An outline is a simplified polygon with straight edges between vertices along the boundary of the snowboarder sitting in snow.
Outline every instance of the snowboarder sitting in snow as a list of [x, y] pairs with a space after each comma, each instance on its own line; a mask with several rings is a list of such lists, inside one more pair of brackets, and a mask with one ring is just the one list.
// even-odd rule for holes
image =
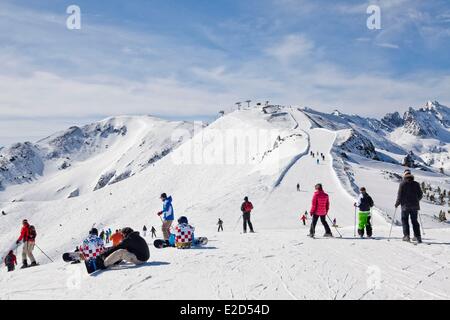
[[10, 251], [6, 257], [4, 258], [4, 262], [7, 268], [8, 272], [14, 271], [15, 269], [15, 265], [17, 265], [17, 260], [15, 255], [14, 254], [13, 250], [10, 250]]
[[97, 259], [97, 264], [100, 269], [105, 269], [111, 266], [119, 263], [123, 261], [129, 262], [138, 265], [145, 263], [150, 258], [150, 254], [148, 246], [145, 240], [140, 236], [138, 232], [128, 227], [121, 229], [121, 232], [124, 238], [118, 246], [111, 248], [107, 250], [101, 254], [99, 259]]
[[22, 223], [23, 224], [20, 235], [15, 244], [20, 244], [23, 240], [23, 247], [22, 256], [23, 264], [21, 268], [27, 268], [28, 264], [27, 257], [29, 258], [31, 262], [30, 266], [36, 266], [37, 264], [32, 252], [34, 251], [35, 241], [37, 234], [34, 226], [30, 226], [27, 220], [25, 218]]
[[182, 216], [178, 220], [178, 224], [175, 228], [175, 233], [170, 235], [169, 240], [169, 244], [179, 249], [190, 249], [194, 241], [194, 234], [195, 228], [189, 224], [187, 217]]
[[315, 228], [319, 218], [325, 229], [324, 237], [331, 237], [333, 236], [331, 232], [330, 228], [326, 220], [327, 215], [329, 210], [329, 196], [323, 190], [322, 184], [318, 183], [315, 187], [315, 192], [312, 201], [312, 205], [310, 211], [310, 213], [313, 218], [310, 229], [309, 237], [314, 237], [315, 233]]
[[158, 214], [160, 217], [162, 214], [163, 218], [162, 231], [164, 240], [169, 240], [170, 233], [170, 229], [174, 219], [174, 212], [172, 204], [172, 198], [170, 195], [168, 198], [166, 193], [162, 193], [160, 199], [162, 200], [163, 204], [163, 209]]
[[105, 251], [104, 243], [103, 239], [98, 236], [98, 231], [96, 228], [92, 228], [89, 232], [89, 236], [85, 239], [80, 247], [79, 246], [80, 252], [80, 258], [85, 261], [88, 270], [92, 269], [95, 270], [99, 268], [96, 264], [96, 259]]
[[360, 194], [358, 200], [354, 205], [355, 207], [359, 208], [359, 214], [358, 233], [361, 238], [364, 236], [364, 231], [366, 230], [368, 238], [372, 237], [372, 227], [370, 222], [371, 216], [371, 209], [374, 205], [372, 198], [368, 194], [365, 187], [360, 188]]

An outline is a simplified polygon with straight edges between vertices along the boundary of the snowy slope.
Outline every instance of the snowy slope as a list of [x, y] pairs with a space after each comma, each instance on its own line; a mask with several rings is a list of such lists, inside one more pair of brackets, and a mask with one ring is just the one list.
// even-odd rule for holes
[[65, 131], [57, 133], [34, 144], [28, 143], [17, 144], [0, 150], [0, 183], [6, 191], [0, 193], [0, 200], [7, 201], [49, 200], [67, 198], [94, 191], [108, 184], [116, 183], [140, 172], [168, 154], [186, 138], [190, 137], [196, 127], [193, 123], [183, 122], [171, 122], [147, 116], [135, 116], [133, 117], [114, 117], [82, 127], [72, 127]]
[[[4, 252], [17, 237], [21, 219], [26, 217], [38, 228], [38, 245], [58, 262], [48, 263], [39, 251], [35, 253], [42, 266], [10, 273], [0, 272], [0, 299], [83, 299], [102, 298], [159, 299], [174, 298], [205, 299], [209, 298], [226, 299], [399, 299], [450, 299], [449, 270], [449, 255], [450, 229], [426, 223], [427, 233], [424, 239], [432, 245], [416, 246], [400, 242], [401, 228], [394, 227], [392, 242], [385, 241], [390, 225], [384, 218], [382, 209], [373, 212], [375, 233], [381, 240], [353, 239], [353, 202], [352, 187], [372, 181], [374, 185], [367, 185], [377, 204], [383, 202], [389, 208], [396, 197], [383, 190], [384, 184], [372, 179], [374, 175], [367, 168], [376, 167], [366, 158], [350, 152], [349, 157], [361, 160], [347, 169], [354, 175], [351, 182], [343, 171], [335, 147], [339, 131], [318, 127], [304, 111], [290, 108], [279, 108], [266, 113], [259, 109], [237, 111], [220, 118], [172, 151], [169, 155], [126, 180], [70, 199], [0, 203], [9, 214], [0, 218], [0, 252]], [[160, 210], [160, 192], [173, 195], [176, 216], [187, 215], [196, 229], [196, 234], [208, 236], [211, 240], [207, 248], [188, 250], [151, 250], [151, 260], [143, 266], [103, 272], [94, 277], [88, 277], [79, 265], [66, 265], [59, 260], [61, 253], [74, 249], [93, 224], [114, 228], [129, 226], [141, 231], [143, 224], [157, 226], [161, 223], [155, 213]], [[343, 239], [308, 239], [307, 228], [300, 225], [299, 214], [309, 209], [314, 186], [318, 182], [322, 182], [331, 199], [330, 218], [336, 217]], [[255, 207], [253, 218], [256, 234], [240, 234], [239, 208], [245, 194], [249, 196]], [[309, 155], [309, 151], [324, 152], [326, 161], [318, 164]], [[448, 187], [449, 183], [443, 176], [429, 172], [427, 176]], [[217, 235], [215, 223], [220, 216], [225, 222], [225, 232]], [[89, 165], [77, 174], [82, 181], [89, 172]], [[403, 167], [393, 164], [389, 169], [401, 174]], [[316, 230], [319, 237], [323, 229], [319, 223]], [[296, 191], [296, 183], [301, 184], [301, 192]], [[387, 165], [377, 161], [376, 165]]]

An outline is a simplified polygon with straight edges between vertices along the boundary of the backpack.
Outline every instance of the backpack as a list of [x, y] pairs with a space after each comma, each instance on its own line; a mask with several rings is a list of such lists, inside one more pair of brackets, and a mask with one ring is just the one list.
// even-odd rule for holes
[[243, 206], [243, 211], [246, 212], [250, 212], [253, 208], [253, 206], [251, 202], [245, 202]]
[[34, 241], [36, 238], [37, 234], [36, 230], [34, 226], [30, 226], [29, 229], [28, 236], [28, 240], [30, 240]]

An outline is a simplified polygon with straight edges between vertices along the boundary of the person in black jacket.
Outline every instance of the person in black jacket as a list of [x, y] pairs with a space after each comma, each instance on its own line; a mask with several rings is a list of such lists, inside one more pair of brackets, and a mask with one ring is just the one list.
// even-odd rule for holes
[[360, 187], [360, 194], [358, 200], [354, 205], [355, 207], [359, 208], [359, 214], [358, 233], [361, 238], [364, 236], [364, 231], [366, 230], [368, 238], [372, 237], [371, 213], [371, 209], [374, 205], [374, 201], [368, 193], [365, 187]]
[[403, 231], [404, 236], [403, 241], [410, 241], [410, 235], [409, 218], [411, 218], [411, 222], [413, 227], [414, 236], [413, 241], [422, 242], [419, 222], [418, 221], [418, 212], [420, 209], [420, 201], [424, 195], [418, 182], [414, 181], [414, 177], [408, 169], [405, 173], [404, 178], [399, 187], [398, 192], [397, 200], [395, 204], [395, 207], [401, 206], [401, 216]]
[[122, 242], [118, 245], [104, 252], [101, 256], [103, 263], [103, 267], [101, 262], [97, 264], [101, 268], [107, 268], [122, 261], [126, 261], [138, 265], [146, 262], [150, 258], [150, 254], [148, 246], [146, 242], [139, 234], [140, 233], [132, 229], [127, 227], [120, 230], [124, 238]]

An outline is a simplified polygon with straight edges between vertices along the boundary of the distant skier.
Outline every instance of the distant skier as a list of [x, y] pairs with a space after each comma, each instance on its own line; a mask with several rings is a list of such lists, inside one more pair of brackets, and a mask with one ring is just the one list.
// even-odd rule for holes
[[22, 256], [23, 264], [21, 268], [27, 268], [28, 264], [27, 257], [29, 258], [31, 262], [30, 266], [36, 266], [37, 264], [35, 259], [33, 255], [33, 251], [35, 246], [35, 241], [37, 234], [34, 226], [30, 226], [30, 225], [25, 218], [22, 223], [22, 227], [20, 235], [15, 244], [20, 244], [20, 242], [23, 242], [23, 247]]
[[319, 164], [319, 159], [316, 160], [317, 164]]
[[115, 232], [110, 238], [113, 244], [113, 247], [115, 247], [119, 245], [122, 241], [123, 239], [123, 235], [119, 232], [121, 231], [117, 230]]
[[223, 221], [219, 218], [217, 225], [218, 225], [218, 232], [223, 231]]
[[110, 240], [110, 237], [111, 235], [109, 230], [106, 230], [105, 233], [104, 237], [105, 237], [104, 239], [106, 244], [109, 244]]
[[151, 229], [151, 234], [152, 238], [156, 238], [157, 237], [156, 232], [156, 230], [153, 225]]
[[99, 236], [104, 242], [105, 240], [105, 232], [106, 231], [102, 230]]
[[5, 216], [6, 216], [5, 210], [4, 212], [2, 209], [2, 215]]
[[395, 205], [396, 208], [401, 205], [401, 217], [403, 229], [403, 235], [404, 233], [403, 241], [410, 241], [410, 236], [409, 217], [412, 223], [414, 235], [413, 241], [417, 241], [418, 243], [422, 243], [420, 228], [420, 225], [418, 221], [418, 212], [420, 209], [420, 201], [423, 197], [423, 193], [421, 189], [420, 184], [414, 180], [414, 177], [409, 170], [405, 170], [405, 172], [403, 180], [399, 186], [397, 198]]
[[162, 214], [163, 218], [162, 231], [164, 240], [169, 240], [171, 226], [174, 220], [174, 212], [172, 204], [172, 198], [170, 195], [168, 198], [166, 193], [162, 193], [160, 197], [163, 203], [163, 209], [158, 214], [160, 217]]
[[301, 191], [300, 190], [300, 185], [301, 184], [297, 183], [297, 192]]
[[337, 227], [337, 220], [335, 217], [333, 220], [333, 227]]
[[306, 226], [306, 224], [307, 216], [304, 214], [303, 214], [300, 219], [302, 220], [300, 221], [302, 221], [304, 226]]
[[17, 259], [15, 255], [14, 254], [13, 250], [10, 250], [8, 254], [4, 259], [5, 266], [7, 267], [8, 272], [14, 271], [17, 264]]
[[100, 269], [105, 269], [113, 265], [120, 263], [121, 261], [125, 261], [136, 265], [140, 265], [146, 262], [150, 258], [150, 254], [148, 246], [145, 240], [140, 236], [138, 232], [128, 227], [125, 227], [120, 232], [122, 233], [124, 240], [117, 246], [109, 249], [104, 252], [100, 255], [100, 259], [97, 259], [98, 267]]
[[330, 204], [329, 201], [329, 196], [323, 190], [322, 184], [318, 183], [315, 187], [315, 192], [312, 201], [312, 205], [310, 211], [310, 213], [313, 218], [310, 229], [309, 237], [315, 237], [315, 228], [317, 223], [320, 217], [321, 222], [325, 229], [324, 237], [331, 237], [333, 236], [331, 232], [330, 228], [326, 220], [326, 217], [328, 213]]
[[250, 229], [250, 233], [254, 233], [253, 224], [252, 226], [251, 219], [251, 212], [253, 209], [254, 208], [252, 203], [249, 200], [247, 196], [244, 199], [244, 201], [241, 206], [241, 210], [243, 214], [243, 232], [246, 233], [247, 233], [247, 223]]
[[143, 231], [143, 236], [146, 237], [147, 229], [147, 228], [144, 224]]
[[359, 212], [358, 235], [362, 238], [366, 229], [367, 237], [372, 237], [372, 228], [370, 220], [371, 218], [371, 209], [374, 205], [374, 202], [370, 195], [367, 192], [365, 187], [360, 188], [360, 194], [358, 200], [354, 205], [359, 208]]

